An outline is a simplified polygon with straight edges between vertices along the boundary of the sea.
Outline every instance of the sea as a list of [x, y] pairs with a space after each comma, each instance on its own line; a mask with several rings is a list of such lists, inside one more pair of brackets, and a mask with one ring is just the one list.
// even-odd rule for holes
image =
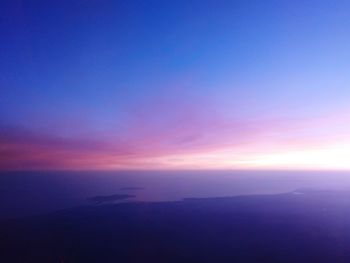
[[80, 206], [92, 205], [92, 200], [107, 200], [115, 202], [161, 202], [182, 200], [186, 198], [229, 197], [245, 195], [275, 194], [292, 192], [300, 189], [329, 190], [350, 190], [350, 172], [326, 171], [239, 171], [235, 170], [215, 171], [197, 171], [78, 171], [61, 171], [57, 172], [47, 171], [13, 172], [0, 172], [0, 219], [6, 219], [38, 215]]

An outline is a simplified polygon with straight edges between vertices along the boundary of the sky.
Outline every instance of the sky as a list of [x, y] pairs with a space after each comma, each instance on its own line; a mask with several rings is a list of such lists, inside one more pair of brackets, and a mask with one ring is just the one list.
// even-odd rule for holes
[[135, 0], [116, 1], [100, 0], [31, 0], [4, 0], [0, 5], [0, 170], [72, 170], [235, 169], [350, 170], [350, 2], [338, 0], [329, 1], [319, 0], [237, 0], [233, 1], [179, 0], [175, 1]]

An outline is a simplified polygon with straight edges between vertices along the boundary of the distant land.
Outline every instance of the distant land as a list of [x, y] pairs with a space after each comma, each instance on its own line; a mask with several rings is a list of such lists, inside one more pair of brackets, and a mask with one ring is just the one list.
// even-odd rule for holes
[[123, 187], [119, 189], [122, 190], [127, 190], [125, 191], [129, 190], [131, 191], [138, 190], [144, 190], [144, 188], [142, 187]]
[[121, 200], [130, 199], [128, 198], [132, 198], [136, 197], [134, 195], [122, 194], [114, 194], [112, 195], [105, 195], [95, 196], [87, 199], [88, 201], [99, 204], [104, 203], [116, 201]]

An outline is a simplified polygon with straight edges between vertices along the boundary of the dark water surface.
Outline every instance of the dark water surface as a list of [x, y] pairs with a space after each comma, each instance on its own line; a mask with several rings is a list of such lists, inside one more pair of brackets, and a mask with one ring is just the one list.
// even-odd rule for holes
[[252, 195], [216, 198], [192, 198], [181, 201], [155, 202], [138, 202], [83, 206], [59, 211], [44, 215], [5, 221], [0, 225], [0, 262], [20, 263], [25, 262], [41, 263], [52, 262], [97, 262], [148, 263], [167, 262], [250, 263], [271, 263], [275, 262], [286, 263], [307, 263], [312, 262], [325, 263], [350, 262], [350, 191], [319, 191], [300, 189], [290, 193], [266, 195]]
[[[112, 196], [124, 196], [119, 201], [173, 201], [193, 197], [201, 198], [206, 197], [221, 197], [258, 194], [272, 194], [289, 192], [299, 188], [306, 188], [335, 190], [350, 189], [350, 173], [340, 172], [323, 172], [237, 171], [171, 171], [133, 172], [22, 172], [0, 173], [0, 219], [44, 213], [61, 209], [87, 204], [91, 198], [100, 197], [104, 200], [113, 201]], [[118, 202], [118, 198], [113, 200]]]
[[92, 262], [163, 262], [236, 262], [240, 263], [305, 262], [350, 262], [350, 174], [337, 172], [247, 172], [229, 171], [197, 172], [116, 172], [2, 173], [0, 177], [1, 212], [0, 229], [0, 262], [20, 263], [25, 262]]

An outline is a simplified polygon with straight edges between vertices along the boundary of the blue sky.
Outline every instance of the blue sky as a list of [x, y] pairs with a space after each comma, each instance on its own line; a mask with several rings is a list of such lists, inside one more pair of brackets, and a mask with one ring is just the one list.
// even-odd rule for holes
[[[347, 134], [348, 128], [337, 121], [347, 115], [350, 94], [349, 79], [350, 54], [349, 49], [350, 3], [345, 1], [101, 1], [82, 0], [78, 1], [2, 1], [0, 28], [1, 36], [0, 85], [1, 89], [0, 118], [4, 148], [10, 152], [28, 148], [42, 151], [42, 142], [32, 139], [33, 135], [62, 140], [84, 140], [113, 145], [118, 153], [119, 142], [141, 141], [151, 149], [160, 147], [148, 162], [158, 164], [160, 158], [176, 155], [189, 161], [188, 154], [208, 154], [213, 155], [212, 151], [235, 151], [237, 142], [242, 140], [241, 150], [245, 140], [235, 134], [237, 127], [251, 127], [245, 132], [251, 134], [252, 148], [266, 141], [274, 145], [290, 145], [290, 141], [280, 139], [286, 135], [305, 145], [304, 150], [311, 150], [304, 135], [330, 126], [329, 141], [347, 143], [348, 138], [339, 135]], [[184, 130], [183, 138], [201, 137], [200, 146], [164, 147], [180, 139], [162, 135], [181, 126]], [[26, 164], [39, 168], [49, 160], [29, 160], [25, 155], [22, 161], [5, 158], [1, 166], [26, 168]], [[144, 163], [144, 154], [137, 146], [127, 147], [131, 159]], [[23, 145], [15, 145], [9, 133], [26, 134]], [[100, 150], [91, 154], [101, 159], [113, 156], [113, 150]], [[273, 138], [255, 138], [262, 128], [265, 134], [275, 134]], [[49, 146], [44, 152], [57, 152], [55, 146]], [[49, 158], [54, 169], [62, 165]], [[239, 152], [227, 157], [234, 163]], [[274, 126], [288, 126], [288, 130], [273, 129]], [[188, 162], [185, 167], [198, 167], [197, 163]], [[135, 167], [135, 162], [127, 162], [126, 167]], [[222, 137], [226, 138], [227, 146], [223, 147]], [[265, 154], [265, 150], [260, 150], [259, 154]], [[321, 136], [319, 142], [326, 141]]]

